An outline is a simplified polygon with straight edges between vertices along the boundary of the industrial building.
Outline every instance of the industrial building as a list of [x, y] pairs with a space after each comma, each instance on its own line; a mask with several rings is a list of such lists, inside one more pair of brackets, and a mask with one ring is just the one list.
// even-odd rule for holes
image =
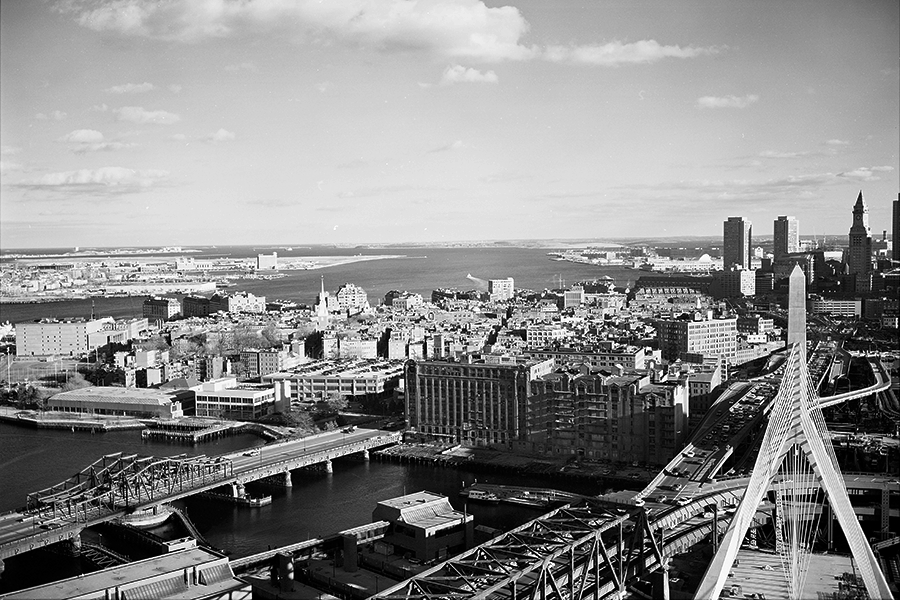
[[61, 392], [50, 397], [47, 401], [47, 410], [53, 411], [107, 415], [118, 415], [139, 418], [178, 418], [184, 416], [184, 404], [189, 404], [195, 394], [189, 391], [164, 391], [153, 389], [144, 389], [102, 386], [96, 386]]
[[552, 359], [542, 361], [513, 357], [486, 356], [482, 359], [465, 362], [439, 361], [408, 361], [405, 368], [406, 414], [411, 429], [428, 437], [478, 446], [509, 446], [523, 434], [525, 429], [525, 408], [530, 393], [529, 382], [549, 373], [555, 367]]

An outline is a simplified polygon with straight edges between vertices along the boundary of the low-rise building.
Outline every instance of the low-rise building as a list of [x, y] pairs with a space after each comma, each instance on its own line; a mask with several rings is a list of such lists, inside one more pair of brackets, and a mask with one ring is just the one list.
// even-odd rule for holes
[[386, 521], [390, 524], [383, 540], [392, 546], [395, 554], [408, 555], [420, 561], [442, 560], [459, 553], [471, 545], [473, 537], [473, 515], [457, 511], [451, 506], [447, 497], [426, 491], [421, 491], [379, 502], [372, 514], [372, 521]]
[[235, 377], [224, 377], [203, 383], [196, 393], [195, 402], [195, 415], [201, 417], [215, 417], [236, 420], [254, 420], [276, 411], [276, 389], [270, 384], [252, 384], [238, 383]]
[[108, 415], [119, 415], [140, 418], [178, 418], [184, 416], [182, 401], [194, 396], [191, 392], [166, 392], [158, 390], [100, 386], [96, 386], [62, 392], [50, 397], [47, 401], [47, 410], [66, 412]]
[[[112, 317], [96, 319], [43, 319], [32, 322], [16, 324], [16, 355], [21, 356], [80, 356], [108, 342], [108, 336], [95, 337], [92, 344], [90, 336], [106, 330], [112, 332], [115, 322]], [[116, 340], [124, 339], [125, 331], [115, 334]]]
[[163, 322], [173, 319], [181, 313], [181, 307], [179, 302], [176, 298], [153, 297], [149, 297], [144, 300], [142, 307], [142, 316], [152, 322]]
[[287, 371], [269, 374], [262, 377], [264, 383], [286, 383], [286, 395], [293, 401], [309, 401], [324, 400], [334, 393], [345, 397], [360, 396], [379, 396], [391, 393], [396, 388], [403, 373], [403, 362], [378, 359], [326, 359], [306, 363]]

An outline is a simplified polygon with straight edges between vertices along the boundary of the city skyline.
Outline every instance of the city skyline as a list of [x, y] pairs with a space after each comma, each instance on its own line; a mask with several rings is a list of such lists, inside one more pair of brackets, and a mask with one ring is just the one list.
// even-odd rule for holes
[[874, 237], [890, 227], [898, 180], [900, 10], [895, 2], [797, 2], [760, 8], [752, 4], [651, 3], [553, 4], [525, 1], [506, 6], [469, 0], [411, 3], [354, 1], [323, 7], [302, 2], [83, 2], [4, 2], [0, 8], [0, 143], [0, 247], [427, 242], [486, 239], [589, 239], [637, 237], [716, 236], [729, 215], [757, 223], [756, 237], [770, 238], [775, 217], [790, 213], [800, 221], [804, 238], [847, 234], [850, 207], [862, 188]]

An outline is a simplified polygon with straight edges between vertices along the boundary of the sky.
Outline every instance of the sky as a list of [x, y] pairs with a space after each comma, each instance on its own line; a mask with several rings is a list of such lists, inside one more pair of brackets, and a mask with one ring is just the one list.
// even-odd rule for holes
[[802, 236], [846, 234], [857, 193], [863, 190], [874, 235], [889, 228], [891, 205], [898, 195], [900, 8], [897, 1], [793, 0], [789, 2], [656, 0], [482, 2], [477, 0], [60, 0], [2, 0], [0, 18], [0, 248], [241, 244], [300, 244], [717, 235], [729, 215], [751, 219], [755, 236], [771, 236], [773, 219], [784, 214], [797, 216]]

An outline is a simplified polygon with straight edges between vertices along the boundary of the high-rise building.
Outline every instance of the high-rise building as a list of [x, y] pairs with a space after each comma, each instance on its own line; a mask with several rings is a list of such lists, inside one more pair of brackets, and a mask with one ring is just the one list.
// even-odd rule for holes
[[900, 194], [898, 194], [898, 198], [893, 202], [892, 223], [892, 258], [895, 263], [894, 266], [900, 261]]
[[724, 223], [723, 266], [726, 270], [729, 266], [736, 266], [749, 270], [751, 263], [752, 223], [740, 217], [730, 217]]
[[853, 209], [853, 221], [849, 233], [849, 245], [847, 257], [847, 262], [849, 274], [855, 276], [856, 280], [857, 291], [868, 291], [870, 287], [868, 283], [872, 269], [872, 239], [868, 219], [868, 209], [861, 190]]
[[774, 257], [776, 261], [786, 254], [792, 253], [796, 253], [800, 251], [799, 229], [799, 223], [795, 217], [791, 216], [779, 216], [774, 222]]

